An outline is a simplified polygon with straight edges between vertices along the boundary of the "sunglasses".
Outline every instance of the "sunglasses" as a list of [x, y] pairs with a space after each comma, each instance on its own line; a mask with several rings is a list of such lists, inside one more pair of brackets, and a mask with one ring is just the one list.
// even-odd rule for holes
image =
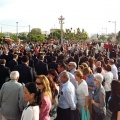
[[42, 85], [44, 83], [40, 83], [34, 82], [38, 85]]

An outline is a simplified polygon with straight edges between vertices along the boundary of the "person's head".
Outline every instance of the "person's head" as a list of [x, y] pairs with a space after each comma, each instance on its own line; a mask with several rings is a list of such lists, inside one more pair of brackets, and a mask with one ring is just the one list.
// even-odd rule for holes
[[83, 68], [88, 67], [89, 67], [87, 63], [83, 63], [81, 64], [85, 67]]
[[56, 56], [52, 56], [52, 61], [56, 61], [57, 59], [57, 57]]
[[17, 71], [12, 71], [10, 74], [10, 78], [11, 80], [15, 80], [18, 81], [19, 77], [19, 72]]
[[79, 70], [83, 71], [84, 67], [83, 65], [79, 65]]
[[5, 59], [1, 59], [0, 65], [1, 64], [5, 65], [6, 64], [6, 60]]
[[28, 65], [29, 61], [29, 57], [27, 55], [23, 55], [25, 56], [22, 56], [22, 61], [23, 63], [27, 63]]
[[101, 73], [102, 71], [102, 67], [97, 67], [96, 70], [97, 73]]
[[120, 96], [120, 81], [116, 80], [113, 80], [111, 84], [111, 91], [112, 97], [113, 95], [116, 96]]
[[56, 83], [57, 83], [58, 79], [58, 74], [56, 70], [54, 69], [50, 69], [48, 72], [48, 78], [51, 79]]
[[101, 67], [101, 61], [97, 61], [96, 63], [96, 67]]
[[70, 78], [68, 73], [69, 72], [65, 71], [63, 73], [62, 71], [61, 77], [61, 81], [62, 83], [66, 83]]
[[65, 70], [66, 70], [66, 64], [62, 62], [59, 62], [58, 65], [58, 71], [59, 73]]
[[93, 67], [94, 59], [92, 58], [90, 58], [88, 62], [89, 62], [89, 65], [92, 69]]
[[75, 77], [76, 81], [80, 81], [83, 77], [83, 73], [79, 70], [76, 70], [75, 73]]
[[47, 94], [45, 93], [49, 94], [50, 98], [52, 98], [51, 92], [50, 83], [48, 79], [45, 75], [40, 75], [36, 77], [36, 84], [39, 90], [41, 90], [43, 94]]
[[17, 60], [18, 59], [18, 55], [16, 54], [15, 54], [12, 56], [14, 57], [12, 58]]
[[115, 64], [114, 63], [114, 59], [111, 59], [107, 62], [111, 65]]
[[37, 103], [39, 105], [41, 102], [41, 94], [35, 83], [31, 82], [26, 84], [25, 83], [24, 92], [24, 97], [25, 101], [29, 102], [30, 104], [35, 103]]
[[87, 77], [92, 73], [92, 69], [91, 71], [90, 67], [85, 67], [83, 70], [83, 75]]
[[97, 73], [96, 75], [95, 73], [94, 80], [94, 84], [98, 87], [102, 84], [103, 80], [103, 75], [99, 73]]
[[39, 58], [40, 61], [44, 61], [44, 55], [40, 55]]
[[77, 64], [74, 62], [69, 62], [69, 69], [70, 71], [77, 67]]
[[110, 64], [106, 65], [106, 69], [105, 67], [106, 71], [108, 71], [108, 72], [112, 70], [112, 68]]

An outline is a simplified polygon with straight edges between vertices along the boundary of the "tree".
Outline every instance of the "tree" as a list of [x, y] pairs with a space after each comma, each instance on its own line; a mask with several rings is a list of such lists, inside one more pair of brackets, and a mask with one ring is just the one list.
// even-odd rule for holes
[[15, 34], [11, 33], [9, 33], [11, 39], [15, 40], [16, 41], [17, 40], [17, 36]]
[[27, 34], [23, 32], [24, 33], [19, 33], [18, 38], [22, 39], [23, 40], [27, 40]]
[[37, 28], [33, 28], [29, 34], [28, 32], [28, 39], [31, 41], [36, 41], [34, 42], [41, 41], [45, 40], [45, 35], [41, 34], [41, 29]]
[[119, 31], [117, 36], [116, 37], [118, 43], [120, 43], [120, 31]]
[[0, 33], [0, 40], [3, 40], [5, 38], [5, 34], [4, 33]]
[[61, 30], [59, 29], [57, 29], [55, 30], [48, 35], [48, 40], [52, 39], [50, 38], [56, 39], [56, 40], [61, 38]]

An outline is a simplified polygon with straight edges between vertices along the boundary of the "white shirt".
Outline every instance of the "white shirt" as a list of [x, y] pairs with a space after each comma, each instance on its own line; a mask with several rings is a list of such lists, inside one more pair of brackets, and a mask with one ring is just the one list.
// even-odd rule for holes
[[81, 84], [79, 84], [76, 90], [77, 100], [85, 99], [86, 95], [87, 97], [89, 93], [88, 92], [88, 86], [85, 80], [83, 80]]
[[114, 63], [112, 66], [113, 79], [118, 80], [118, 71], [116, 66], [115, 65]]
[[59, 102], [58, 106], [63, 109], [67, 109], [70, 108], [71, 110], [75, 110], [76, 108], [77, 98], [76, 100], [75, 88], [71, 82], [69, 81], [67, 81], [67, 82], [63, 84], [63, 87], [59, 98]]
[[39, 120], [39, 106], [30, 106], [26, 109], [24, 109], [22, 115], [21, 120]]
[[105, 91], [111, 91], [111, 83], [113, 79], [113, 73], [111, 72], [106, 72], [104, 75], [105, 82], [105, 86], [104, 87]]

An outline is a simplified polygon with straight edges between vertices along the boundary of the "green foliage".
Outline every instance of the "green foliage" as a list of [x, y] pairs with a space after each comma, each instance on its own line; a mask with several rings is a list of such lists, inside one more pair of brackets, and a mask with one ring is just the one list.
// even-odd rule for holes
[[40, 41], [46, 40], [45, 39], [45, 35], [41, 34], [41, 29], [37, 28], [33, 28], [30, 33], [29, 32], [27, 38], [28, 36], [28, 40], [37, 42]]
[[4, 39], [5, 38], [5, 34], [4, 33], [0, 33], [0, 40]]
[[22, 40], [27, 40], [27, 34], [23, 32], [24, 33], [19, 33], [18, 38], [20, 38]]
[[56, 40], [61, 38], [61, 31], [58, 29], [57, 29], [53, 32], [52, 32], [49, 34], [47, 39], [50, 40], [51, 38], [56, 39]]
[[107, 39], [105, 35], [102, 35], [98, 38], [101, 39], [104, 41], [108, 40]]
[[120, 43], [120, 31], [119, 31], [117, 36], [116, 37], [118, 43]]
[[[73, 33], [72, 30], [72, 28], [69, 29], [66, 29], [64, 33], [64, 38], [65, 36], [66, 40], [71, 40], [69, 41], [74, 40], [85, 40], [89, 38], [87, 33], [86, 33], [84, 29], [83, 28], [81, 32], [80, 28], [77, 28], [76, 30], [75, 29]], [[76, 33], [75, 32], [76, 31]]]
[[17, 40], [17, 36], [15, 34], [11, 33], [9, 33], [11, 39], [15, 40], [16, 41]]

